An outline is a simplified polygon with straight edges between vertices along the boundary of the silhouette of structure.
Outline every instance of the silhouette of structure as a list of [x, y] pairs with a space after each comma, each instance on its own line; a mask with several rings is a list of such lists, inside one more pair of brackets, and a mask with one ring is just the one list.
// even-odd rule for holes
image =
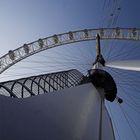
[[45, 93], [49, 93], [55, 91], [62, 90], [60, 89], [68, 88], [76, 86], [80, 84], [84, 77], [79, 71], [75, 70], [70, 70], [66, 71], [47, 74], [34, 76], [25, 78], [18, 79], [10, 81], [0, 83], [0, 94], [7, 96], [18, 98], [24, 98], [28, 97]]

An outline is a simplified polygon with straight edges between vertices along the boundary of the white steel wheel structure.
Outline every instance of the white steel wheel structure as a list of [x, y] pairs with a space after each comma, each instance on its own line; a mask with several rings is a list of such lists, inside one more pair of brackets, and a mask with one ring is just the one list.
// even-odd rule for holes
[[[55, 91], [57, 93], [56, 91], [63, 93], [63, 88], [65, 93], [73, 92], [74, 93], [81, 92], [81, 97], [81, 101], [85, 98], [87, 99], [82, 107], [82, 103], [78, 104], [74, 111], [70, 110], [71, 114], [76, 111], [81, 110], [82, 111], [78, 114], [72, 116], [77, 117], [81, 117], [79, 122], [75, 124], [73, 120], [69, 121], [76, 127], [73, 131], [72, 128], [74, 126], [67, 122], [71, 118], [67, 116], [64, 122], [67, 123], [70, 134], [67, 134], [67, 129], [65, 135], [61, 135], [56, 138], [52, 135], [49, 135], [48, 139], [55, 139], [53, 140], [62, 139], [74, 139], [72, 140], [82, 139], [80, 140], [86, 139], [105, 140], [110, 139], [114, 140], [115, 138], [111, 120], [107, 110], [106, 110], [104, 98], [112, 102], [117, 99], [119, 103], [122, 103], [122, 99], [118, 97], [116, 91], [113, 90], [114, 95], [112, 100], [106, 94], [106, 90], [112, 97], [112, 89], [110, 87], [116, 88], [116, 84], [110, 74], [105, 71], [105, 67], [110, 67], [118, 69], [128, 70], [135, 71], [140, 71], [140, 60], [128, 60], [107, 62], [104, 58], [101, 52], [100, 44], [100, 40], [127, 40], [140, 41], [140, 29], [134, 28], [102, 28], [98, 29], [87, 29], [76, 31], [72, 31], [65, 33], [55, 35], [41, 39], [28, 44], [24, 44], [24, 45], [14, 50], [11, 50], [6, 54], [0, 58], [0, 72], [1, 74], [9, 68], [18, 62], [30, 56], [45, 50], [49, 49], [63, 45], [73, 43], [92, 40], [97, 40], [96, 51], [96, 56], [95, 61], [93, 64], [93, 68], [89, 71], [89, 75], [85, 76], [76, 70], [72, 70], [55, 73], [50, 74], [46, 75], [45, 74], [41, 75], [24, 78], [0, 83], [0, 94], [9, 96], [13, 97], [22, 98], [36, 95]], [[66, 107], [62, 110], [60, 110], [61, 114], [64, 118], [67, 113], [64, 110], [67, 110], [68, 103], [63, 104], [60, 98], [60, 102], [58, 102]], [[94, 127], [89, 124], [88, 120], [92, 121], [91, 117], [95, 113], [93, 123]], [[52, 97], [48, 97], [48, 101], [54, 103], [58, 100], [53, 101]], [[73, 94], [67, 95], [61, 98], [66, 98], [70, 96], [70, 98], [74, 98]], [[39, 101], [43, 100], [41, 96], [35, 98], [30, 100], [38, 100], [36, 99], [40, 97]], [[59, 124], [63, 128], [60, 133], [64, 133], [64, 128], [65, 130], [64, 123], [62, 126]], [[94, 79], [97, 75], [97, 82], [99, 79], [99, 83], [95, 83]], [[58, 118], [57, 122], [63, 122], [59, 114], [60, 120]], [[32, 85], [37, 85], [36, 92], [32, 89], [36, 88]], [[84, 93], [87, 91], [89, 97], [87, 98]], [[124, 114], [129, 125], [130, 125], [125, 112]], [[55, 119], [57, 114], [51, 116], [55, 118]], [[134, 132], [135, 139], [138, 139]], [[86, 132], [94, 130], [92, 133]], [[92, 102], [91, 100], [92, 96], [94, 98]], [[16, 101], [18, 104], [21, 100]], [[78, 102], [78, 100], [75, 100], [74, 103]], [[95, 72], [99, 72], [96, 76]], [[18, 93], [14, 88], [18, 89]], [[103, 81], [103, 83], [100, 83], [100, 80]], [[46, 83], [49, 85], [46, 88]], [[1, 100], [5, 101], [6, 98]], [[47, 126], [44, 128], [49, 129]], [[109, 82], [109, 85], [105, 84]], [[89, 84], [93, 82], [93, 85]], [[49, 76], [48, 81], [46, 80]], [[134, 131], [133, 128], [130, 130]], [[80, 96], [79, 94], [75, 96]], [[57, 96], [53, 98], [58, 98]], [[50, 107], [52, 105], [50, 102]], [[57, 109], [55, 107], [55, 112]], [[49, 127], [52, 125], [50, 123]], [[50, 130], [48, 133], [52, 132]], [[16, 106], [16, 103], [13, 104]], [[47, 97], [43, 97], [44, 99]], [[30, 99], [26, 99], [29, 101]], [[23, 113], [27, 113], [26, 111]], [[93, 114], [90, 116], [89, 114]], [[59, 131], [55, 132], [58, 133]], [[13, 116], [16, 117], [16, 115]]]
[[67, 44], [79, 42], [81, 41], [96, 40], [96, 35], [99, 34], [102, 41], [103, 40], [115, 39], [120, 40], [134, 40], [139, 41], [140, 39], [140, 29], [132, 28], [112, 28], [106, 29], [100, 28], [102, 29], [88, 29], [76, 31], [72, 31], [65, 33], [60, 34], [47, 37], [43, 39], [38, 39], [38, 40], [28, 44], [24, 44], [24, 45], [14, 50], [11, 50], [6, 54], [0, 58], [0, 73], [1, 73], [16, 63], [28, 57], [41, 51], [42, 51], [59, 46]]

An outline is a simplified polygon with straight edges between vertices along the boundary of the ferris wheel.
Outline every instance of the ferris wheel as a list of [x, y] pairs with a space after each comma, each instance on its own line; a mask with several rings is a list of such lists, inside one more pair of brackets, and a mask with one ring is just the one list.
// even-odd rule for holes
[[[80, 42], [85, 41], [89, 41], [96, 40], [96, 48], [95, 57], [90, 68], [86, 71], [86, 75], [82, 73], [75, 69], [69, 69], [61, 71], [57, 71], [48, 73], [42, 73], [37, 75], [33, 75], [29, 77], [26, 76], [22, 78], [6, 81], [0, 83], [0, 94], [14, 98], [25, 98], [45, 93], [55, 92], [60, 91], [67, 90], [67, 88], [71, 89], [91, 83], [93, 84], [94, 90], [96, 97], [94, 97], [96, 103], [93, 109], [94, 111], [98, 110], [99, 115], [97, 115], [99, 123], [97, 124], [99, 128], [98, 133], [96, 138], [101, 140], [106, 139], [105, 134], [101, 133], [108, 133], [104, 131], [106, 128], [102, 126], [104, 124], [109, 130], [110, 136], [109, 134], [110, 139], [115, 139], [114, 132], [113, 133], [112, 123], [115, 130], [115, 125], [112, 121], [108, 121], [108, 125], [104, 123], [104, 117], [109, 119], [110, 115], [104, 115], [110, 113], [110, 106], [107, 106], [108, 110], [107, 112], [105, 105], [107, 100], [113, 102], [117, 100], [119, 104], [120, 103], [125, 104], [125, 99], [119, 95], [119, 97], [117, 93], [119, 89], [114, 77], [111, 72], [112, 68], [116, 70], [131, 71], [135, 71], [138, 73], [140, 70], [140, 61], [135, 59], [123, 60], [114, 60], [110, 61], [105, 58], [103, 52], [102, 41], [114, 40], [140, 42], [140, 29], [134, 28], [100, 28], [98, 29], [87, 29], [76, 31], [71, 31], [66, 33], [58, 34], [41, 39], [24, 45], [14, 50], [11, 50], [6, 54], [0, 58], [0, 74], [2, 74], [11, 67], [31, 56], [38, 54], [52, 48], [58, 48], [63, 45], [63, 49], [68, 44]], [[130, 120], [126, 117], [127, 113], [123, 111], [125, 118], [129, 125]], [[136, 136], [134, 130], [130, 125], [130, 129], [134, 132], [134, 138], [138, 140], [138, 136]], [[78, 133], [79, 138], [81, 138], [79, 135], [82, 135], [79, 129]], [[139, 125], [134, 126], [139, 129]], [[120, 104], [121, 111], [123, 109]], [[101, 106], [96, 108], [96, 105]], [[93, 120], [97, 122], [97, 119]], [[82, 133], [85, 131], [82, 129]], [[96, 98], [99, 98], [98, 101]]]

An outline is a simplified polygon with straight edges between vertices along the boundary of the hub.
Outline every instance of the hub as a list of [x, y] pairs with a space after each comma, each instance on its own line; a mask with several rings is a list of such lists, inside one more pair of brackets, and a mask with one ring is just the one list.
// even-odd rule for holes
[[[102, 67], [106, 66], [105, 65], [105, 61], [101, 53], [100, 42], [100, 38], [99, 34], [97, 34], [96, 41], [97, 41], [96, 48], [96, 58], [94, 63], [93, 64], [93, 69], [89, 70], [89, 79], [97, 89], [101, 88], [103, 89], [105, 94], [104, 95], [105, 99], [111, 102], [113, 102], [116, 98], [120, 104], [121, 102], [122, 104], [123, 100], [121, 98], [117, 97], [117, 87], [115, 82], [113, 78], [109, 73], [102, 69]], [[99, 69], [99, 67], [101, 64], [101, 69]]]
[[106, 100], [113, 102], [115, 100], [117, 93], [117, 88], [114, 80], [111, 75], [107, 72], [103, 70], [99, 69], [93, 69], [88, 72], [90, 73], [89, 76], [90, 82], [92, 82], [95, 87], [98, 88], [103, 88], [105, 95], [104, 94]]

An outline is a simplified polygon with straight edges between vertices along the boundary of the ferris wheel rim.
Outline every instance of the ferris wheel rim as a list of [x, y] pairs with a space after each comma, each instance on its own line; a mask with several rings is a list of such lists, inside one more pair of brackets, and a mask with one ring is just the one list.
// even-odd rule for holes
[[112, 39], [119, 40], [127, 40], [140, 41], [140, 29], [138, 28], [122, 28], [116, 27], [118, 28], [104, 28], [90, 29], [86, 29], [74, 31], [72, 31], [60, 34], [56, 34], [52, 36], [47, 37], [42, 39], [39, 39], [35, 41], [24, 45], [14, 50], [11, 50], [6, 54], [1, 57], [0, 58], [0, 74], [2, 73], [13, 65], [22, 60], [33, 55], [42, 51], [56, 47], [73, 43], [81, 42], [83, 41], [96, 40], [96, 35], [99, 34], [101, 40], [114, 40]]

